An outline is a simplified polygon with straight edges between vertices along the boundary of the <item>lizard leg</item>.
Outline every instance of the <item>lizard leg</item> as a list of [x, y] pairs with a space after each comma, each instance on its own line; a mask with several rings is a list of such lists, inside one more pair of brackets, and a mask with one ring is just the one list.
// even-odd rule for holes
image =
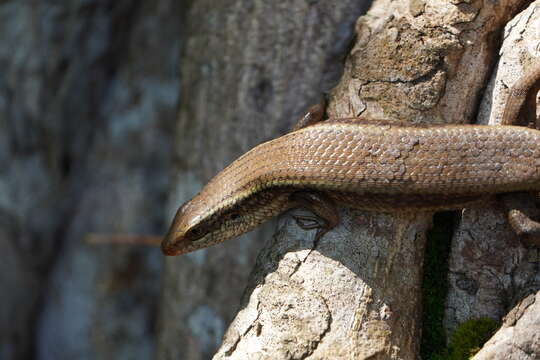
[[295, 131], [300, 129], [314, 124], [323, 121], [326, 109], [326, 101], [323, 96], [318, 104], [314, 105], [309, 108], [307, 113], [296, 123], [292, 130]]
[[339, 224], [339, 213], [333, 201], [321, 193], [304, 191], [299, 191], [291, 194], [290, 196], [290, 200], [294, 205], [293, 207], [306, 209], [314, 214], [314, 216], [294, 216], [294, 218], [300, 227], [306, 230], [317, 229], [317, 234], [315, 240], [316, 243], [326, 233]]
[[509, 89], [509, 96], [505, 106], [502, 118], [501, 125], [519, 125], [518, 123], [525, 120], [528, 124], [532, 124], [539, 128], [538, 120], [536, 117], [536, 99], [537, 95], [540, 90], [540, 60], [537, 60], [530, 65], [530, 69]]
[[538, 213], [533, 194], [529, 193], [514, 193], [510, 194], [505, 194], [501, 195], [501, 199], [508, 212], [508, 220], [511, 226], [518, 236], [522, 237], [522, 241], [525, 245], [537, 247], [540, 247], [540, 222], [534, 220], [529, 217], [529, 214]]

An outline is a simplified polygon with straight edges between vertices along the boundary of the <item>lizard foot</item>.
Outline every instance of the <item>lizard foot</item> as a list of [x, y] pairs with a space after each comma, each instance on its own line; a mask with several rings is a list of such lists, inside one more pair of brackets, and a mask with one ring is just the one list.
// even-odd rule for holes
[[315, 240], [316, 245], [320, 239], [320, 238], [339, 223], [339, 214], [335, 205], [331, 199], [327, 198], [324, 194], [314, 192], [302, 191], [295, 192], [290, 195], [290, 201], [293, 203], [295, 208], [303, 208], [313, 213], [313, 216], [294, 216], [294, 218], [297, 223], [302, 229], [307, 230], [317, 229]]
[[315, 124], [324, 120], [324, 116], [326, 111], [326, 100], [324, 96], [323, 96], [318, 104], [314, 105], [309, 108], [307, 113], [296, 123], [292, 130], [295, 131], [311, 125]]

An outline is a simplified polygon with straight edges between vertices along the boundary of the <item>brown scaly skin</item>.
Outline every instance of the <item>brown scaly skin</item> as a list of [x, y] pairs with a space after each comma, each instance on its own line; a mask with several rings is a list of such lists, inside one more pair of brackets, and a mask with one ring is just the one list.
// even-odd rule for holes
[[[354, 118], [321, 121], [325, 110], [315, 106], [291, 133], [260, 145], [243, 155], [214, 177], [198, 194], [179, 209], [168, 233], [161, 246], [165, 255], [179, 255], [216, 244], [250, 231], [269, 219], [289, 209], [301, 207], [310, 210], [316, 217], [297, 218], [300, 225], [307, 229], [318, 228], [318, 238], [340, 222], [336, 206], [387, 212], [452, 210], [479, 205], [499, 194], [540, 191], [540, 131], [518, 126], [438, 125], [415, 126]], [[524, 77], [512, 91], [514, 98], [505, 111], [503, 121], [507, 124], [515, 122], [523, 103], [530, 103], [529, 88], [536, 93], [540, 79], [540, 64]], [[515, 211], [510, 213], [511, 224], [516, 228], [527, 229], [539, 225]]]

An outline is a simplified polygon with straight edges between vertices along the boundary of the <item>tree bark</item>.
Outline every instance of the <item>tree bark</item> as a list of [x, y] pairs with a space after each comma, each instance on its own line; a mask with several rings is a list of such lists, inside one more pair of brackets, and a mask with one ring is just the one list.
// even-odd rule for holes
[[[305, 233], [295, 225], [290, 214], [281, 218], [275, 238], [260, 254], [239, 311], [224, 337], [223, 344], [214, 358], [244, 359], [255, 353], [258, 358], [284, 359], [301, 358], [417, 359], [420, 335], [420, 286], [426, 230], [430, 224], [431, 214], [418, 214], [395, 216], [342, 210], [341, 224], [315, 244], [312, 239], [314, 234]], [[332, 117], [364, 116], [369, 118], [437, 123], [461, 123], [470, 121], [476, 110], [480, 93], [496, 56], [497, 36], [505, 23], [523, 2], [519, 1], [505, 1], [494, 3], [476, 3], [428, 1], [375, 1], [367, 15], [357, 20], [355, 41], [345, 65], [345, 72], [338, 86], [332, 92], [327, 113]]]
[[521, 300], [504, 318], [502, 326], [498, 331], [483, 347], [473, 358], [475, 360], [483, 360], [504, 358], [506, 360], [533, 360], [538, 359], [540, 352], [540, 291], [529, 295]]
[[[183, 94], [179, 111], [174, 188], [169, 203], [171, 217], [180, 204], [195, 194], [208, 179], [254, 145], [287, 132], [308, 107], [319, 101], [320, 95], [334, 86], [342, 71], [343, 57], [350, 42], [354, 21], [365, 9], [367, 3], [355, 0], [333, 1], [275, 1], [255, 2], [247, 0], [211, 1], [194, 1], [187, 17], [187, 39], [181, 64], [182, 88]], [[164, 286], [160, 308], [158, 359], [203, 359], [211, 356], [219, 345], [221, 337], [233, 316], [250, 271], [265, 239], [270, 237], [272, 226], [268, 226], [244, 237], [178, 258], [166, 259]]]

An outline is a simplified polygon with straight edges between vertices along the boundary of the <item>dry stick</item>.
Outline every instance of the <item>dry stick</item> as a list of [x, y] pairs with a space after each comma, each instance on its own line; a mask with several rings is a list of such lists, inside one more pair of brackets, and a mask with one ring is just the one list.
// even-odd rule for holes
[[162, 240], [162, 236], [152, 235], [122, 234], [102, 234], [90, 233], [85, 236], [85, 243], [96, 245], [111, 244], [135, 245], [154, 246], [159, 246]]

